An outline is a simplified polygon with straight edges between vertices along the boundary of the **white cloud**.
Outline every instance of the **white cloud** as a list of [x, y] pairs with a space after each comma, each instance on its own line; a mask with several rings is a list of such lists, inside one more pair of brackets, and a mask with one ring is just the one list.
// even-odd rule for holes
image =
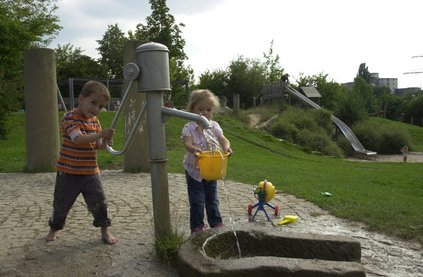
[[[186, 27], [182, 28], [183, 36], [186, 41], [186, 52], [189, 58], [188, 62], [193, 68], [197, 76], [206, 70], [225, 69], [229, 63], [240, 55], [250, 58], [262, 58], [262, 54], [269, 49], [271, 40], [274, 39], [274, 52], [280, 56], [280, 63], [291, 76], [298, 77], [299, 72], [308, 75], [324, 72], [337, 82], [352, 81], [361, 63], [365, 62], [371, 72], [378, 72], [381, 77], [399, 78], [399, 86], [421, 86], [423, 75], [403, 75], [404, 72], [423, 67], [423, 58], [411, 59], [413, 55], [423, 54], [423, 38], [421, 34], [421, 13], [423, 2], [412, 0], [387, 0], [383, 1], [351, 0], [301, 0], [291, 1], [269, 0], [221, 0], [217, 1], [201, 0], [168, 0], [168, 6], [177, 23], [184, 23]], [[55, 42], [61, 44], [70, 43], [84, 50], [86, 54], [96, 58], [98, 45], [95, 41], [101, 39], [108, 26], [117, 23], [123, 31], [134, 30], [137, 23], [145, 22], [145, 17], [151, 14], [150, 5], [147, 0], [142, 1], [136, 0], [115, 1], [111, 0], [96, 1], [66, 0], [59, 2], [59, 14], [64, 28]]]

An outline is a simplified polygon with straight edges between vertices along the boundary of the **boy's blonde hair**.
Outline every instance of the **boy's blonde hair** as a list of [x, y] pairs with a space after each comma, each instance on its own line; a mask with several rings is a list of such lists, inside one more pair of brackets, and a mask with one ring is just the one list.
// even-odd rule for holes
[[219, 110], [220, 108], [220, 103], [218, 97], [211, 92], [210, 90], [206, 89], [198, 89], [191, 92], [190, 98], [187, 105], [187, 110], [188, 112], [192, 112], [195, 105], [199, 102], [207, 99], [212, 106], [214, 111]]
[[89, 81], [85, 83], [81, 91], [81, 95], [85, 97], [89, 96], [90, 95], [95, 92], [99, 93], [107, 99], [107, 102], [111, 101], [110, 100], [110, 95], [109, 91], [106, 86], [102, 83], [97, 81]]

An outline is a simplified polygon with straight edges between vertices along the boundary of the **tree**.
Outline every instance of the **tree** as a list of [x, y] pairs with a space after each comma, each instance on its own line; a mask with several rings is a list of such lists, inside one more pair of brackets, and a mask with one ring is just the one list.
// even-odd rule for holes
[[371, 84], [367, 82], [364, 78], [360, 77], [356, 77], [354, 81], [354, 84], [352, 89], [353, 91], [357, 96], [359, 101], [366, 111], [366, 112], [370, 114], [374, 113], [374, 105], [373, 88]]
[[[409, 108], [408, 112], [409, 116], [414, 118], [417, 123], [417, 121], [418, 119], [423, 120], [423, 95], [419, 95], [415, 97], [414, 97], [409, 106]], [[418, 124], [419, 126], [423, 121], [419, 121]]]
[[[228, 90], [231, 94], [236, 93], [240, 95], [240, 103], [247, 108], [251, 107], [254, 103], [253, 102], [255, 96], [258, 95], [266, 81], [266, 71], [263, 63], [256, 59], [248, 59], [241, 56], [236, 60], [232, 61], [229, 67], [229, 71]], [[230, 100], [232, 99], [232, 95], [225, 95]]]
[[350, 126], [357, 121], [367, 118], [369, 114], [374, 112], [373, 101], [373, 91], [372, 86], [368, 83], [361, 77], [356, 77], [354, 81], [353, 89], [347, 89], [345, 93], [341, 94], [338, 102], [337, 102], [335, 114], [338, 117], [348, 125]]
[[357, 94], [353, 93], [349, 88], [344, 95], [343, 93], [340, 97], [336, 107], [335, 115], [343, 121], [350, 126], [357, 121], [367, 118], [367, 113], [360, 100]]
[[298, 87], [304, 86], [308, 86], [315, 87], [319, 92], [322, 96], [320, 103], [321, 106], [329, 110], [334, 111], [336, 108], [338, 100], [340, 95], [344, 93], [344, 88], [339, 84], [333, 81], [327, 81], [328, 75], [322, 72], [316, 75], [308, 76], [303, 76], [301, 73], [298, 82]]
[[386, 87], [373, 87], [373, 92], [375, 103], [375, 109], [379, 116], [384, 116], [382, 117], [387, 118], [388, 108], [389, 110], [390, 104], [394, 102], [395, 96], [391, 94], [390, 88]]
[[24, 50], [30, 48], [46, 46], [54, 37], [61, 28], [58, 24], [59, 18], [53, 14], [57, 8], [56, 4], [57, 0], [2, 0], [0, 4], [0, 97], [1, 101], [0, 106], [0, 139], [5, 139], [7, 136], [7, 126], [5, 122], [8, 120], [10, 113], [22, 107], [23, 97], [23, 78], [24, 56]]
[[57, 0], [2, 0], [0, 3], [0, 38], [1, 43], [0, 52], [0, 65], [4, 69], [5, 79], [15, 78], [22, 73], [23, 67], [23, 53], [25, 49], [29, 48], [46, 46], [50, 42], [61, 28], [58, 24], [59, 18], [53, 14], [57, 8], [56, 4]]
[[92, 58], [88, 56], [81, 54], [84, 52], [79, 48], [74, 48], [74, 46], [69, 43], [63, 46], [57, 45], [59, 46], [55, 49], [56, 61], [57, 80], [64, 80], [73, 77], [90, 78], [97, 79], [105, 77], [105, 73], [102, 72], [102, 68], [100, 64]]
[[100, 45], [97, 49], [101, 55], [100, 62], [102, 66], [104, 66], [108, 79], [119, 79], [123, 78], [123, 63], [124, 47], [125, 43], [128, 39], [126, 38], [124, 33], [119, 28], [118, 23], [113, 25], [109, 25], [102, 39], [96, 41]]
[[273, 45], [274, 41], [272, 40], [267, 54], [263, 52], [263, 56], [265, 60], [264, 62], [265, 72], [266, 81], [271, 82], [281, 79], [280, 78], [284, 72], [284, 70], [279, 64], [279, 55], [274, 56], [273, 51]]
[[218, 70], [210, 71], [208, 70], [200, 75], [199, 80], [199, 85], [197, 85], [201, 88], [205, 88], [209, 89], [214, 93], [219, 96], [224, 96], [229, 94], [228, 88], [228, 84], [229, 78], [228, 72], [220, 69], [216, 69]]
[[367, 66], [366, 67], [366, 63], [361, 63], [359, 67], [359, 69], [356, 77], [360, 77], [364, 79], [366, 82], [370, 84], [371, 82], [371, 78], [370, 73]]
[[146, 25], [139, 23], [136, 27], [135, 33], [130, 32], [130, 39], [134, 38], [143, 41], [152, 41], [160, 43], [166, 46], [169, 50], [169, 57], [174, 58], [178, 61], [182, 61], [188, 59], [184, 51], [185, 41], [182, 37], [180, 27], [184, 27], [184, 23], [176, 24], [173, 15], [170, 14], [165, 0], [149, 0], [152, 10], [152, 14], [146, 18]]
[[150, 0], [149, 3], [151, 4], [152, 14], [146, 18], [146, 24], [138, 24], [134, 33], [129, 31], [129, 39], [133, 39], [143, 41], [150, 41], [160, 43], [166, 46], [169, 50], [171, 85], [173, 89], [174, 99], [184, 99], [187, 97], [180, 97], [185, 94], [184, 88], [180, 86], [186, 82], [193, 83], [193, 71], [190, 67], [185, 65], [187, 57], [184, 51], [185, 41], [181, 34], [181, 27], [184, 27], [184, 23], [176, 24], [173, 15], [170, 14], [165, 0]]

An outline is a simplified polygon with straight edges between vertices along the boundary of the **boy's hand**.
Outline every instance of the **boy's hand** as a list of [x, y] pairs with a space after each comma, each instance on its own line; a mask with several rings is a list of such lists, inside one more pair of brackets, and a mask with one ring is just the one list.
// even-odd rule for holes
[[103, 130], [102, 133], [102, 137], [105, 139], [109, 140], [114, 136], [115, 132], [115, 130], [110, 128]]

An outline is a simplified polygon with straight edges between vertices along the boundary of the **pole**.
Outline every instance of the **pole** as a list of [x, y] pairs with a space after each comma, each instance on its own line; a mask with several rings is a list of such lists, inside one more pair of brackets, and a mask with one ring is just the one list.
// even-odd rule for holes
[[54, 50], [45, 48], [39, 49], [29, 49], [25, 51], [24, 68], [24, 80], [25, 114], [26, 145], [27, 155], [27, 168], [29, 172], [45, 172], [54, 170], [58, 155], [60, 143], [59, 132], [58, 106], [55, 58]]
[[149, 144], [151, 171], [152, 199], [156, 240], [169, 236], [171, 232], [168, 184], [166, 151], [165, 138], [165, 130], [162, 112], [163, 100], [164, 91], [170, 91], [170, 80], [169, 71], [168, 48], [161, 44], [150, 42], [137, 47], [137, 63], [141, 73], [138, 78], [138, 91], [146, 93], [147, 105], [146, 103], [149, 140]]

